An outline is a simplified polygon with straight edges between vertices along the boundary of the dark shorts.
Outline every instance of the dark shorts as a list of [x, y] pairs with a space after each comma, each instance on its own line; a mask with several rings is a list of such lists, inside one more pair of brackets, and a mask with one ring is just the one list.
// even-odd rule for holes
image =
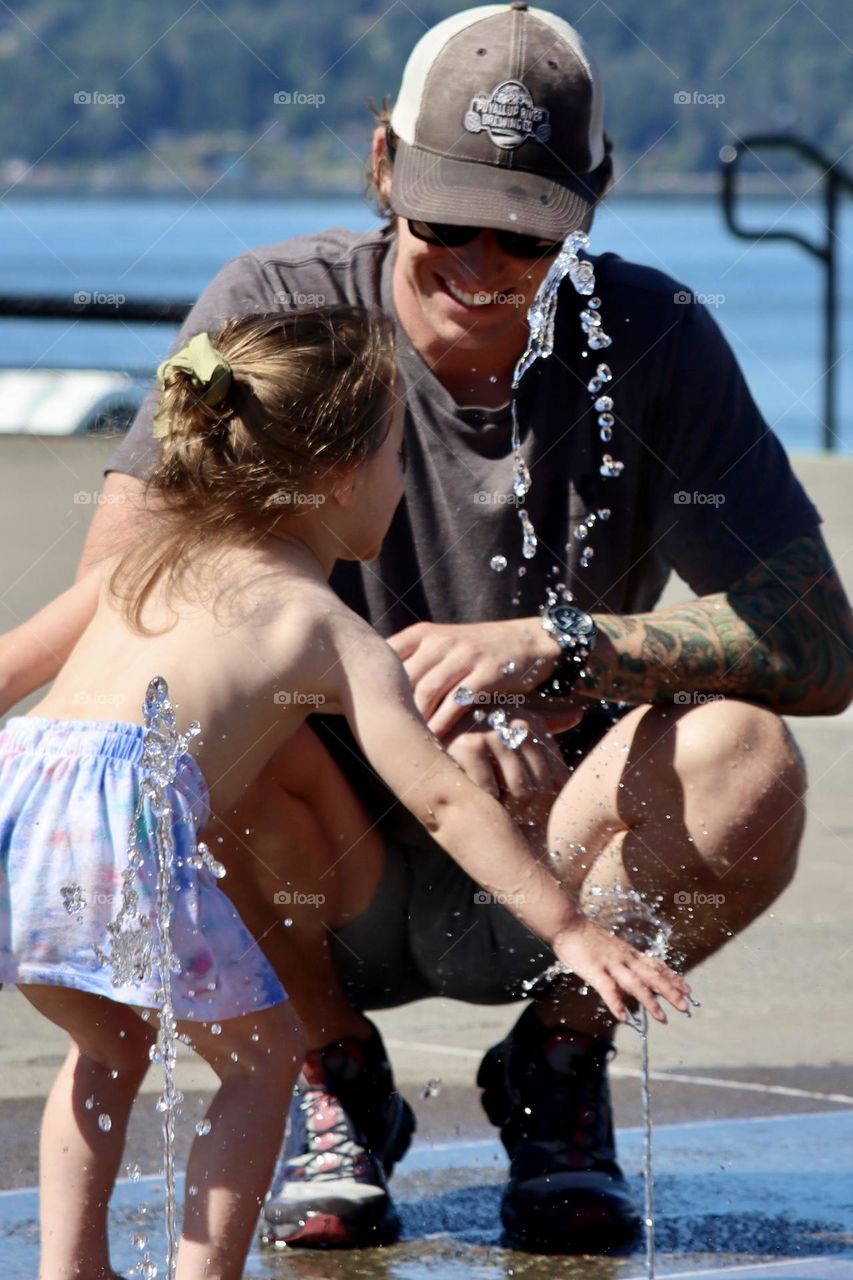
[[[363, 762], [342, 718], [314, 717], [310, 722], [371, 810], [385, 815], [380, 825], [385, 839], [386, 856], [383, 875], [373, 900], [357, 918], [331, 935], [332, 958], [349, 1000], [359, 1009], [372, 1010], [402, 1005], [430, 996], [442, 996], [476, 1004], [499, 1004], [523, 998], [528, 992], [524, 984], [534, 982], [554, 961], [554, 953], [498, 902], [491, 900], [377, 780], [375, 775]], [[561, 744], [568, 763], [576, 763], [606, 734], [622, 709], [588, 713], [581, 725], [563, 736]]]

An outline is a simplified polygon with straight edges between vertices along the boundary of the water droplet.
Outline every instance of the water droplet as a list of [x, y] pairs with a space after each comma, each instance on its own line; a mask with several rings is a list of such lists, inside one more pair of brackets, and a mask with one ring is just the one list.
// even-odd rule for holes
[[131, 1238], [131, 1243], [137, 1250], [142, 1251], [147, 1247], [148, 1241], [148, 1237], [142, 1233], [134, 1233]]
[[612, 410], [614, 406], [613, 398], [608, 395], [598, 396], [594, 403], [595, 410], [599, 412], [606, 412]]
[[80, 915], [86, 906], [86, 900], [81, 885], [76, 885], [61, 886], [60, 891], [66, 912], [70, 915]]
[[285, 917], [283, 921], [283, 927], [288, 928], [292, 927], [293, 923], [293, 919], [290, 917]]
[[513, 461], [514, 471], [512, 487], [514, 496], [518, 499], [523, 499], [530, 489], [532, 481], [529, 470], [525, 461], [516, 450]]
[[513, 659], [509, 659], [501, 669], [502, 674], [509, 675], [513, 674], [516, 670], [516, 664]]
[[597, 513], [598, 519], [602, 521], [606, 521], [610, 519], [611, 515], [611, 510], [608, 508], [600, 508]]
[[604, 443], [609, 443], [612, 439], [613, 434], [612, 427], [608, 425], [600, 426], [599, 435], [600, 440]]
[[601, 390], [603, 383], [599, 377], [595, 376], [587, 383], [587, 389], [590, 394], [596, 395]]
[[441, 1078], [432, 1078], [427, 1081], [423, 1087], [421, 1096], [425, 1099], [433, 1098], [438, 1096], [440, 1092], [442, 1082]]
[[191, 1184], [187, 1188], [187, 1192], [188, 1196], [192, 1198], [197, 1197], [199, 1193], [197, 1185]]
[[212, 1127], [211, 1120], [204, 1118], [196, 1122], [195, 1127], [195, 1133], [199, 1136], [205, 1136], [210, 1133]]
[[612, 380], [612, 372], [609, 366], [605, 363], [602, 363], [597, 366], [596, 375], [604, 384]]
[[111, 1117], [105, 1113], [101, 1113], [98, 1118], [98, 1124], [100, 1129], [104, 1132], [109, 1132], [111, 1129]]
[[95, 1102], [94, 1096], [89, 1096], [85, 1101], [84, 1105], [86, 1109], [91, 1111], [94, 1108]]
[[259, 1035], [255, 1030], [250, 1037], [251, 1041], [257, 1043], [260, 1039]]
[[490, 559], [490, 568], [496, 572], [501, 572], [505, 570], [507, 566], [507, 560], [505, 556], [497, 554]]
[[455, 690], [453, 695], [453, 699], [458, 705], [465, 706], [470, 706], [474, 701], [476, 696], [473, 690], [466, 686], [462, 685]]
[[215, 1022], [211, 1024], [210, 1030], [212, 1035], [217, 1036], [221, 1034], [222, 1030], [221, 1025]]
[[535, 556], [538, 545], [538, 539], [529, 516], [525, 510], [521, 509], [517, 513], [522, 526], [523, 534], [523, 541], [522, 554], [525, 559], [531, 559]]
[[614, 459], [608, 454], [604, 454], [599, 469], [600, 474], [607, 478], [614, 478], [620, 476], [624, 468], [624, 462]]
[[608, 335], [599, 329], [590, 332], [587, 339], [590, 349], [595, 350], [603, 349], [612, 345], [612, 338]]
[[573, 535], [576, 540], [582, 541], [589, 535], [589, 527], [584, 523], [577, 526], [573, 531]]

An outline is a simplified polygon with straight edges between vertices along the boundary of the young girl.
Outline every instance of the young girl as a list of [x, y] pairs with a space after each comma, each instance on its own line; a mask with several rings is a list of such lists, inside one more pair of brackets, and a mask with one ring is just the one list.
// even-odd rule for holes
[[[129, 833], [142, 782], [143, 696], [153, 675], [164, 678], [181, 717], [199, 719], [203, 732], [181, 757], [170, 793], [177, 846], [171, 937], [180, 966], [171, 983], [179, 1030], [216, 1071], [221, 1083], [191, 1154], [177, 1271], [178, 1279], [239, 1277], [277, 1151], [303, 1044], [278, 979], [217, 883], [191, 853], [211, 815], [227, 815], [273, 754], [316, 707], [345, 715], [368, 760], [398, 797], [462, 866], [552, 947], [560, 961], [598, 989], [617, 1018], [624, 1019], [623, 991], [663, 1020], [656, 992], [684, 1012], [688, 985], [661, 962], [647, 957], [590, 922], [538, 863], [500, 805], [470, 782], [420, 720], [403, 667], [389, 646], [333, 594], [327, 580], [337, 558], [374, 559], [403, 491], [403, 405], [394, 395], [393, 349], [386, 323], [354, 308], [341, 307], [316, 312], [236, 318], [211, 338], [202, 333], [160, 368], [164, 384], [156, 430], [164, 445], [136, 545], [118, 552], [101, 582], [96, 613], [46, 696], [27, 716], [11, 718], [0, 735], [0, 975], [70, 1037], [71, 1049], [45, 1107], [41, 1151], [42, 1280], [110, 1278], [106, 1209], [118, 1169], [129, 1113], [148, 1064], [154, 1031], [139, 1011], [157, 1008], [156, 983], [112, 974], [102, 962], [121, 907]], [[139, 913], [152, 912], [156, 850], [145, 847], [135, 885]]]

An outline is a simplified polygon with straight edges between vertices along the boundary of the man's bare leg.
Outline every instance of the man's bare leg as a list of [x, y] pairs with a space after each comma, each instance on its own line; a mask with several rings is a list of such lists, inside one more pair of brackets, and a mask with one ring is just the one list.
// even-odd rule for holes
[[[550, 867], [589, 909], [611, 901], [618, 886], [635, 890], [671, 928], [670, 955], [685, 972], [716, 951], [771, 905], [793, 877], [803, 822], [804, 770], [799, 752], [783, 722], [768, 710], [735, 700], [719, 700], [695, 706], [640, 707], [627, 714], [580, 764], [553, 807], [549, 829]], [[538, 1013], [547, 1026], [562, 1024], [600, 1037], [613, 1022], [595, 997], [580, 995], [570, 980], [559, 993], [540, 1000]], [[593, 886], [604, 892], [593, 897]]]

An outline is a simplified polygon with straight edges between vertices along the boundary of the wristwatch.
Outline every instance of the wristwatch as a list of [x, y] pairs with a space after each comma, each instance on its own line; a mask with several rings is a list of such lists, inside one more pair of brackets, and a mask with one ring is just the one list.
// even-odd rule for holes
[[559, 585], [555, 588], [549, 588], [540, 621], [543, 629], [554, 637], [563, 652], [552, 678], [561, 688], [571, 687], [577, 680], [596, 643], [597, 635], [596, 625], [591, 615], [570, 602], [565, 586]]

